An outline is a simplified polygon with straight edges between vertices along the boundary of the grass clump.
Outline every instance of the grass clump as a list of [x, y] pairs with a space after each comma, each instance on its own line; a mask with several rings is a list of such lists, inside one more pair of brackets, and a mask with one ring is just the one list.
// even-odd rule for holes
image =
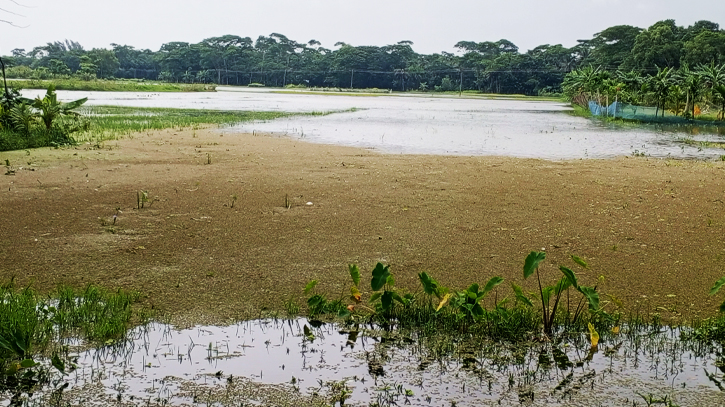
[[[121, 339], [133, 324], [142, 322], [146, 319], [144, 315], [135, 311], [133, 305], [139, 298], [139, 294], [123, 291], [110, 292], [90, 285], [85, 290], [79, 291], [63, 286], [51, 297], [42, 297], [29, 287], [19, 289], [11, 282], [0, 286], [0, 395], [11, 395], [11, 405], [22, 405], [23, 398], [38, 389], [51, 383], [53, 369], [65, 375], [67, 368], [72, 370], [72, 364], [65, 355], [63, 341], [70, 338], [78, 339], [94, 344], [110, 344]], [[52, 368], [34, 361], [38, 357], [47, 357], [51, 360]]]

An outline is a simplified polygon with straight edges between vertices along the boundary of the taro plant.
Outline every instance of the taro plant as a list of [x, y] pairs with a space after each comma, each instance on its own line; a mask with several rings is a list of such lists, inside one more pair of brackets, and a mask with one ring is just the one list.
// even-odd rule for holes
[[[525, 261], [523, 271], [525, 280], [535, 273], [537, 278], [542, 309], [542, 318], [544, 326], [544, 332], [548, 335], [552, 335], [557, 311], [564, 293], [569, 296], [568, 289], [573, 287], [583, 295], [571, 319], [572, 323], [576, 322], [582, 314], [583, 308], [583, 302], [585, 298], [589, 306], [589, 311], [594, 314], [603, 313], [599, 306], [599, 296], [595, 287], [591, 287], [579, 285], [575, 273], [570, 269], [564, 266], [560, 266], [559, 270], [563, 273], [563, 277], [559, 281], [552, 285], [548, 286], [542, 286], [539, 268], [540, 264], [546, 257], [546, 252], [531, 252], [527, 257]], [[571, 257], [573, 261], [583, 267], [587, 267], [586, 261], [576, 256], [572, 255]], [[514, 288], [517, 299], [526, 302], [522, 292], [518, 291]], [[571, 316], [571, 312], [567, 312], [567, 320]]]
[[441, 285], [432, 277], [423, 271], [418, 276], [423, 288], [424, 293], [428, 295], [429, 302], [428, 306], [432, 308], [432, 297], [435, 296], [439, 302], [436, 311], [438, 311], [449, 302], [452, 295], [447, 288]]
[[377, 263], [372, 272], [371, 287], [373, 293], [370, 298], [369, 303], [374, 305], [376, 313], [389, 314], [393, 307], [395, 301], [405, 306], [409, 305], [414, 296], [407, 294], [403, 297], [395, 290], [395, 281], [389, 269], [390, 265], [384, 267], [382, 263]]
[[481, 304], [481, 302], [487, 294], [503, 282], [503, 278], [497, 276], [491, 278], [485, 286], [481, 290], [478, 284], [474, 283], [465, 290], [456, 293], [451, 300], [451, 305], [465, 315], [473, 319], [480, 319], [485, 315], [485, 311]]
[[[723, 277], [715, 283], [715, 284], [711, 289], [709, 294], [712, 296], [713, 295], [717, 294], [722, 287], [725, 286], [725, 277]], [[719, 308], [720, 312], [725, 312], [725, 300], [720, 306]]]

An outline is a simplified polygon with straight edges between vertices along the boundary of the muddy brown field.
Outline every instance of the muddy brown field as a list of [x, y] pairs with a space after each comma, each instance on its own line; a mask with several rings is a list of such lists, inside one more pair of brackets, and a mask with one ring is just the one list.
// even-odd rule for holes
[[[11, 162], [0, 177], [0, 282], [15, 277], [17, 283], [48, 292], [61, 283], [80, 287], [90, 284], [141, 291], [145, 302], [177, 324], [216, 323], [256, 317], [266, 310], [282, 310], [289, 299], [303, 306], [302, 288], [311, 278], [320, 280], [319, 288], [335, 297], [348, 291], [347, 263], [357, 263], [368, 273], [377, 261], [390, 264], [398, 285], [412, 291], [418, 289], [417, 273], [426, 271], [448, 287], [461, 288], [497, 275], [521, 284], [523, 260], [530, 251], [545, 249], [548, 257], [542, 270], [549, 283], [561, 276], [557, 265], [573, 267], [583, 284], [596, 285], [611, 309], [618, 300], [626, 313], [657, 314], [677, 320], [713, 315], [722, 299], [707, 296], [710, 286], [725, 273], [725, 163], [623, 157], [611, 160], [550, 161], [494, 157], [387, 155], [360, 149], [314, 144], [269, 136], [221, 133], [216, 129], [148, 132], [101, 145], [0, 153], [0, 159]], [[582, 270], [568, 258], [571, 253], [587, 259], [590, 269]], [[137, 209], [137, 191], [148, 191], [149, 201]], [[506, 283], [498, 287], [498, 300], [513, 293]], [[523, 283], [527, 290], [534, 291], [534, 280]]]

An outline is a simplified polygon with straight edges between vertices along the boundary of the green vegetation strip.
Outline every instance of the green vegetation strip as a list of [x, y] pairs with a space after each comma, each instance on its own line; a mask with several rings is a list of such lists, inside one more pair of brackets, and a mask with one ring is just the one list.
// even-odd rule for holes
[[[535, 278], [538, 284], [538, 291], [526, 292], [514, 282], [510, 283], [511, 292], [498, 288], [505, 280], [498, 276], [492, 276], [484, 286], [474, 283], [462, 290], [444, 286], [425, 272], [418, 274], [421, 288], [418, 292], [404, 292], [395, 286], [395, 279], [389, 267], [380, 263], [372, 270], [369, 286], [371, 294], [367, 299], [363, 292], [369, 287], [357, 265], [349, 265], [351, 281], [349, 295], [345, 294], [334, 300], [315, 290], [320, 281], [312, 280], [304, 287], [304, 293], [310, 296], [307, 301], [307, 311], [311, 320], [327, 315], [346, 320], [350, 324], [371, 323], [405, 329], [419, 330], [422, 334], [451, 333], [456, 332], [499, 341], [517, 342], [538, 340], [543, 336], [551, 340], [577, 333], [587, 333], [592, 347], [596, 348], [600, 337], [618, 336], [623, 325], [630, 328], [660, 326], [661, 321], [656, 313], [648, 321], [638, 312], [625, 311], [615, 297], [604, 295], [608, 300], [601, 301], [598, 286], [586, 286], [581, 284], [572, 268], [562, 265], [554, 276], [540, 272], [539, 266], [546, 258], [546, 252], [531, 252], [524, 261], [523, 279]], [[705, 344], [714, 341], [725, 342], [725, 300], [719, 308], [721, 313], [716, 317], [692, 322], [682, 330], [683, 339], [695, 340]], [[709, 295], [716, 296], [725, 285], [725, 276], [711, 288]], [[590, 268], [584, 259], [571, 254], [571, 261], [582, 269]], [[296, 313], [300, 308], [287, 303], [288, 314]], [[312, 338], [312, 331], [305, 326], [305, 335]]]
[[47, 89], [50, 85], [54, 85], [56, 90], [97, 91], [116, 91], [139, 92], [211, 92], [215, 91], [216, 85], [195, 84], [180, 84], [156, 82], [146, 82], [115, 80], [95, 80], [65, 79], [40, 80], [35, 79], [28, 80], [8, 80], [8, 86], [17, 89]]
[[[67, 353], [67, 347], [62, 345], [64, 339], [75, 338], [94, 345], [109, 345], [124, 339], [129, 328], [137, 324], [146, 323], [147, 315], [134, 309], [133, 305], [140, 297], [139, 293], [125, 291], [109, 292], [97, 287], [89, 286], [82, 291], [63, 286], [50, 296], [42, 296], [29, 287], [19, 289], [11, 282], [0, 286], [0, 395], [11, 393], [14, 401], [24, 393], [32, 393], [35, 388], [49, 383], [53, 369], [62, 373], [74, 367]], [[38, 356], [50, 357], [53, 368], [34, 362]]]
[[[79, 133], [74, 137], [78, 141], [99, 141], [117, 138], [131, 133], [172, 128], [178, 129], [191, 128], [195, 129], [210, 125], [227, 126], [250, 121], [265, 121], [295, 115], [326, 115], [344, 111], [297, 113], [262, 111], [229, 111], [194, 109], [156, 108], [145, 108], [114, 106], [91, 106], [78, 110], [89, 122], [89, 129]], [[357, 110], [350, 109], [344, 112]]]

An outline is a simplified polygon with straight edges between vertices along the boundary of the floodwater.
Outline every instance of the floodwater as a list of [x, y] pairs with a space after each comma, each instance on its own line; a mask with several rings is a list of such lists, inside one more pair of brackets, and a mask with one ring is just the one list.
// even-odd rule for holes
[[541, 343], [522, 348], [504, 344], [475, 341], [470, 345], [460, 338], [421, 337], [413, 333], [376, 331], [373, 327], [324, 325], [310, 328], [314, 338], [305, 335], [306, 319], [249, 321], [225, 327], [203, 326], [181, 330], [157, 323], [134, 330], [130, 342], [77, 353], [76, 369], [61, 380], [70, 383], [66, 393], [81, 399], [86, 392], [76, 391], [85, 388], [114, 400], [130, 405], [271, 405], [264, 395], [247, 390], [232, 401], [211, 403], [212, 394], [228, 395], [238, 381], [268, 385], [278, 391], [306, 396], [316, 393], [332, 404], [341, 387], [349, 391], [348, 405], [478, 406], [483, 405], [534, 405], [600, 406], [645, 405], [644, 398], [667, 399], [681, 405], [725, 406], [725, 359], [716, 350], [700, 351], [687, 348], [679, 339], [678, 332], [667, 328], [622, 334], [600, 344], [597, 352], [590, 352], [587, 340], [568, 341], [554, 345]]
[[[58, 91], [58, 95], [64, 101], [88, 96], [90, 105], [118, 105], [122, 106], [301, 112], [341, 112], [331, 115], [297, 116], [262, 122], [245, 123], [232, 127], [229, 131], [276, 133], [314, 143], [335, 144], [372, 149], [386, 153], [456, 155], [491, 155], [551, 159], [609, 158], [628, 155], [698, 159], [718, 159], [725, 154], [725, 150], [702, 142], [725, 143], [725, 128], [683, 126], [614, 124], [569, 115], [571, 108], [565, 104], [554, 102], [402, 95], [388, 96], [282, 93], [270, 90], [220, 87], [218, 92], [202, 93], [153, 93]], [[43, 95], [41, 90], [26, 90], [22, 93], [28, 97]]]

